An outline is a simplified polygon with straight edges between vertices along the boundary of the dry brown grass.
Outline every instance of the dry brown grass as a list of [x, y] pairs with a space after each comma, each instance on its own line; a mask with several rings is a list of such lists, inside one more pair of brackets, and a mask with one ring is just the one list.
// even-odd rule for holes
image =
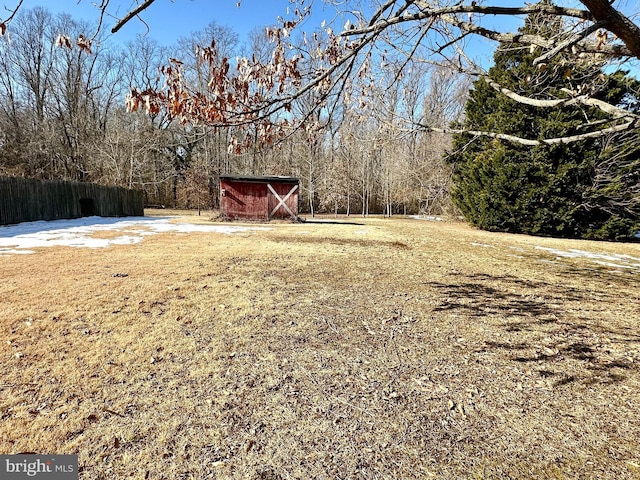
[[98, 249], [45, 248], [32, 255], [0, 256], [0, 369], [0, 453], [79, 453], [82, 479], [188, 479], [221, 478], [275, 479], [542, 478], [640, 478], [640, 270], [599, 265], [588, 259], [561, 259], [535, 246], [640, 256], [640, 245], [555, 240], [481, 232], [457, 223], [370, 219], [364, 225], [276, 224], [269, 230], [234, 234], [163, 234], [146, 238], [141, 244]]

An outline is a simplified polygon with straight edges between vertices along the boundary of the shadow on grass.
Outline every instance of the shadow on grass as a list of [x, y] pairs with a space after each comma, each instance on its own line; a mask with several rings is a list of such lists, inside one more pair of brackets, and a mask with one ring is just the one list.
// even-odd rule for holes
[[398, 241], [389, 241], [362, 239], [341, 238], [321, 237], [283, 237], [274, 237], [273, 240], [280, 243], [294, 243], [314, 245], [327, 245], [344, 246], [367, 247], [372, 247], [376, 248], [383, 247], [388, 247], [398, 249], [408, 249], [410, 248], [406, 243]]
[[[439, 312], [461, 310], [471, 317], [479, 317], [494, 314], [505, 315], [518, 318], [523, 317], [540, 324], [555, 322], [560, 311], [556, 302], [579, 301], [583, 298], [573, 290], [546, 283], [529, 281], [511, 276], [497, 277], [484, 274], [465, 276], [463, 281], [448, 283], [428, 283], [443, 293], [444, 299], [434, 310]], [[513, 324], [515, 330], [518, 324]], [[553, 295], [548, 294], [551, 289]]]
[[[471, 320], [494, 317], [514, 341], [485, 341], [477, 353], [495, 350], [505, 352], [510, 360], [534, 367], [542, 377], [554, 377], [554, 386], [558, 387], [576, 382], [588, 384], [599, 383], [615, 383], [623, 381], [626, 377], [623, 373], [638, 369], [638, 364], [625, 356], [617, 358], [603, 342], [613, 340], [616, 344], [640, 345], [640, 334], [629, 327], [603, 323], [588, 315], [576, 319], [575, 314], [582, 306], [602, 302], [620, 302], [619, 297], [601, 292], [599, 297], [594, 300], [593, 293], [541, 281], [526, 280], [508, 275], [499, 277], [481, 274], [468, 276], [460, 275], [460, 280], [449, 283], [429, 282], [429, 285], [441, 293], [439, 304], [433, 310], [437, 312], [455, 312]], [[552, 340], [544, 347], [540, 347], [540, 333]], [[571, 371], [564, 373], [559, 371], [565, 366]]]
[[301, 218], [301, 223], [310, 224], [315, 224], [338, 225], [347, 225], [360, 226], [364, 226], [367, 224], [351, 221], [328, 220], [314, 219], [307, 219]]

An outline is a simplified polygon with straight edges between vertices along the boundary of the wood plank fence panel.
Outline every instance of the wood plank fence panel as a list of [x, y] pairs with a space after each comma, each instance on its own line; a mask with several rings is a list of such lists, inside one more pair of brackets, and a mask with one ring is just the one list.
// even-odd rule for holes
[[140, 216], [144, 214], [143, 205], [144, 198], [142, 191], [108, 186], [75, 182], [55, 181], [43, 181], [18, 177], [0, 177], [0, 226], [28, 221], [45, 220], [68, 219], [91, 215], [110, 217], [131, 216]]

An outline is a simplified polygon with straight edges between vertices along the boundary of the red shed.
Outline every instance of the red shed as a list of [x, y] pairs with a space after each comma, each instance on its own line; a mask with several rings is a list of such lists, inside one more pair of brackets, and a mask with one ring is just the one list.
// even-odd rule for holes
[[255, 177], [249, 176], [220, 176], [220, 206], [223, 217], [228, 220], [241, 219], [268, 221], [274, 218], [298, 220], [299, 184], [299, 179], [294, 177], [266, 176]]

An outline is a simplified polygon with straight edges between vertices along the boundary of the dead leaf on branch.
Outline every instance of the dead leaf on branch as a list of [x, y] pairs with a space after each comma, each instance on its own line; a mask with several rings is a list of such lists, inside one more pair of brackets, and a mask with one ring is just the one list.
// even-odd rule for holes
[[72, 48], [71, 40], [69, 36], [63, 35], [59, 35], [56, 40], [55, 45], [58, 47], [64, 47], [70, 49]]
[[90, 54], [92, 54], [91, 46], [92, 44], [92, 40], [85, 37], [85, 36], [81, 34], [78, 39], [77, 44], [78, 47], [82, 50]]

